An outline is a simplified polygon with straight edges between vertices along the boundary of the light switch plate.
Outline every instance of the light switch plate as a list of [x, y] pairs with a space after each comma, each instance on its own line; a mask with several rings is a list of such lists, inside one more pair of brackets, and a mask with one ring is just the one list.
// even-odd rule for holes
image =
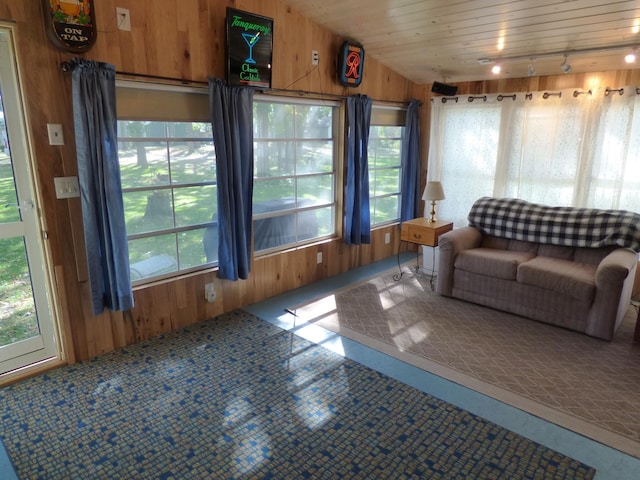
[[50, 145], [64, 145], [63, 129], [61, 124], [47, 124], [48, 136]]
[[75, 175], [70, 177], [55, 177], [54, 182], [56, 193], [56, 198], [60, 199], [69, 198], [79, 197], [80, 193], [78, 179]]
[[131, 31], [131, 24], [130, 13], [129, 9], [127, 9], [120, 7], [116, 7], [117, 25], [118, 30], [127, 31]]

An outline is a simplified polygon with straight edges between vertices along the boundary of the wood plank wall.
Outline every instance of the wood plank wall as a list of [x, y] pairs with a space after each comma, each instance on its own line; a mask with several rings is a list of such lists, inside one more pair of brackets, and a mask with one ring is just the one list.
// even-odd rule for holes
[[[79, 199], [56, 200], [53, 177], [77, 175], [72, 112], [70, 74], [61, 71], [58, 64], [75, 56], [56, 49], [46, 37], [40, 0], [5, 0], [0, 3], [0, 19], [16, 24], [19, 59], [43, 218], [49, 237], [46, 245], [56, 303], [69, 361], [88, 359], [112, 350], [222, 313], [395, 254], [399, 244], [398, 226], [391, 226], [374, 231], [371, 246], [349, 247], [337, 239], [254, 260], [249, 280], [236, 282], [222, 281], [211, 271], [137, 289], [134, 294], [136, 307], [130, 312], [92, 315], [86, 272]], [[408, 102], [413, 87], [412, 83], [371, 59], [366, 60], [361, 87], [348, 90], [336, 83], [336, 57], [343, 40], [289, 10], [277, 0], [100, 0], [95, 2], [98, 33], [97, 43], [82, 57], [114, 64], [118, 71], [206, 82], [208, 76], [224, 78], [225, 52], [224, 20], [227, 6], [274, 18], [273, 88], [344, 95], [362, 93], [378, 100]], [[62, 123], [66, 145], [48, 146], [46, 123]], [[116, 30], [116, 6], [130, 9], [132, 32]], [[214, 281], [218, 299], [213, 304], [204, 301], [204, 285]], [[319, 51], [319, 67], [311, 67], [311, 50]], [[323, 252], [324, 263], [316, 265], [317, 252]], [[392, 243], [385, 245], [384, 235], [391, 232]]]

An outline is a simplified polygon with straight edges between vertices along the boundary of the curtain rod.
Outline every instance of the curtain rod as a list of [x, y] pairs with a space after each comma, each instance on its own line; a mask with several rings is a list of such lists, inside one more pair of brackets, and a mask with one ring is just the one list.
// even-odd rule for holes
[[[263, 90], [263, 92], [267, 93], [269, 92], [289, 94], [294, 93], [303, 96], [307, 95], [312, 96], [318, 96], [323, 98], [327, 98], [339, 100], [343, 100], [349, 97], [346, 95], [333, 94], [329, 93], [317, 92], [298, 90], [292, 90], [272, 88], [271, 89]], [[408, 103], [408, 101], [402, 101], [384, 100], [372, 98], [373, 101], [377, 103], [385, 103], [391, 105], [401, 105], [406, 106]]]
[[[446, 103], [450, 101], [458, 102], [459, 98], [467, 97], [468, 102], [472, 102], [475, 100], [487, 101], [487, 95], [475, 96], [470, 94], [468, 95], [446, 96], [438, 97], [431, 97], [431, 103], [435, 102], [437, 98], [440, 98], [442, 103]], [[604, 96], [608, 96], [613, 93], [617, 93], [622, 96], [625, 92], [624, 88], [617, 89], [607, 88], [603, 92]], [[572, 97], [576, 98], [581, 95], [592, 95], [593, 91], [590, 89], [586, 91], [581, 91], [577, 89], [573, 91]], [[562, 97], [562, 91], [552, 92], [545, 91], [542, 95], [543, 100], [553, 96]], [[511, 98], [512, 100], [516, 100], [517, 94], [499, 94], [495, 97], [499, 102], [506, 98]], [[533, 100], [533, 92], [521, 92], [520, 94], [525, 96], [526, 100]], [[640, 87], [636, 87], [633, 91], [638, 95], [640, 95]]]
[[[130, 72], [116, 71], [117, 75], [133, 77], [146, 78], [150, 79], [168, 81], [185, 85], [195, 84], [208, 86], [208, 82], [185, 79], [147, 74], [141, 74]], [[318, 96], [324, 98], [330, 98], [340, 100], [348, 99], [348, 96], [335, 94], [298, 90], [292, 90], [272, 88], [266, 89], [256, 89], [263, 93], [280, 93], [297, 94], [303, 96]], [[385, 103], [393, 105], [404, 105], [409, 102], [403, 101], [393, 101], [389, 100], [371, 99], [377, 103]], [[65, 72], [71, 71], [74, 68], [72, 62], [65, 61], [60, 63], [60, 68]]]
[[204, 85], [208, 85], [208, 82], [191, 80], [185, 79], [160, 76], [148, 74], [139, 74], [131, 72], [116, 71], [116, 74], [119, 75], [137, 77], [169, 81], [179, 83], [184, 85], [193, 84]]
[[[186, 85], [191, 84], [208, 85], [208, 82], [190, 80], [186, 79], [177, 78], [147, 74], [141, 74], [116, 70], [115, 74], [124, 76], [146, 78], [157, 80], [169, 81]], [[73, 62], [68, 61], [64, 61], [60, 63], [60, 67], [63, 72], [68, 72], [73, 70], [74, 66]]]

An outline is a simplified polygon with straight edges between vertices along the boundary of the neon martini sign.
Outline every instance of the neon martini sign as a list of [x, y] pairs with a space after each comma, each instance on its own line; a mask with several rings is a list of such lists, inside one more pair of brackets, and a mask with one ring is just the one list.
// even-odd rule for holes
[[233, 9], [227, 7], [227, 80], [229, 84], [238, 84], [239, 85], [271, 88], [271, 72], [273, 29], [273, 23], [272, 19]]

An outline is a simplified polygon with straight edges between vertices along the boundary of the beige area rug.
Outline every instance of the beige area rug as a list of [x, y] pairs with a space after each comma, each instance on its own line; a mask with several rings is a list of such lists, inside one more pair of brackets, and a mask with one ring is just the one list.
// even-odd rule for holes
[[393, 271], [381, 276], [346, 288], [293, 309], [300, 320], [318, 325], [423, 369], [470, 388], [634, 456], [640, 458], [640, 345], [632, 341], [636, 311], [631, 307], [613, 341], [607, 342], [574, 332], [459, 300], [439, 296], [431, 291], [428, 277], [405, 273], [399, 281], [393, 281]]

